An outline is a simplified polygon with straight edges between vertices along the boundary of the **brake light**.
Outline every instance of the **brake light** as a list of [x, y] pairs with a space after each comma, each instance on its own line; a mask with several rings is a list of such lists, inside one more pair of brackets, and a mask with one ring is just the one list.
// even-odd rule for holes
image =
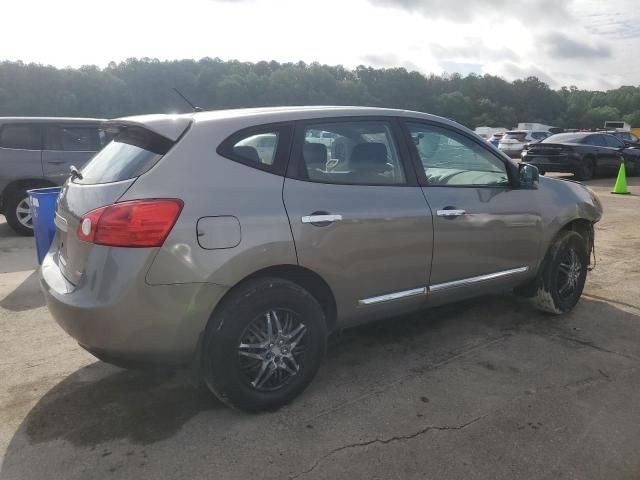
[[182, 200], [176, 199], [146, 199], [129, 201], [106, 206], [90, 211], [82, 217], [77, 230], [78, 239], [92, 243], [109, 246], [128, 247], [157, 247], [162, 245], [175, 223], [184, 205]]

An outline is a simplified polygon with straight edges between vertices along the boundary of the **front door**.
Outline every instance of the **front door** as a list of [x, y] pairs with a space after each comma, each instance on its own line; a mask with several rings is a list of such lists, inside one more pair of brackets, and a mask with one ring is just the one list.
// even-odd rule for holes
[[434, 298], [451, 293], [455, 296], [480, 292], [502, 285], [517, 284], [531, 274], [535, 266], [540, 242], [541, 218], [537, 208], [535, 190], [518, 190], [511, 187], [504, 159], [472, 137], [463, 132], [426, 123], [408, 122], [406, 136], [411, 147], [426, 198], [434, 215], [434, 250], [430, 281], [430, 293]]
[[[332, 288], [337, 303], [338, 317], [347, 324], [415, 309], [425, 301], [432, 250], [432, 217], [412, 168], [407, 168], [406, 151], [396, 140], [397, 127], [392, 121], [349, 119], [345, 121], [308, 122], [298, 125], [289, 171], [284, 186], [283, 196], [295, 243], [299, 264], [319, 274]], [[333, 133], [330, 144], [307, 142], [314, 130]]]
[[45, 139], [42, 162], [45, 177], [57, 184], [62, 184], [68, 178], [72, 164], [79, 169], [94, 156], [96, 151], [100, 149], [99, 131], [97, 126], [83, 125], [48, 125], [45, 130]]

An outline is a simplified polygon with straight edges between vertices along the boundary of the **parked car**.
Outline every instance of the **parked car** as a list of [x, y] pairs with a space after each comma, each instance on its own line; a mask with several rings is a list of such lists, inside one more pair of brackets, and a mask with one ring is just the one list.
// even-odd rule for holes
[[80, 167], [94, 155], [108, 140], [108, 134], [100, 129], [103, 120], [82, 118], [0, 117], [0, 213], [4, 214], [10, 227], [19, 234], [32, 235], [33, 229], [30, 203], [26, 192], [30, 189], [60, 185], [68, 178], [70, 165]]
[[541, 173], [550, 172], [559, 172], [572, 173], [581, 180], [588, 180], [599, 174], [616, 174], [623, 158], [628, 175], [632, 176], [640, 173], [640, 150], [627, 147], [623, 141], [613, 135], [597, 132], [575, 132], [554, 135], [531, 147], [527, 151], [523, 152], [522, 161], [535, 165]]
[[504, 135], [504, 132], [496, 132], [489, 137], [488, 142], [492, 144], [493, 146], [497, 148], [499, 144], [500, 141]]
[[[601, 218], [601, 204], [593, 192], [579, 183], [537, 177], [537, 168], [511, 160], [461, 125], [441, 117], [401, 110], [349, 107], [295, 107], [206, 112], [174, 116], [140, 116], [111, 121], [121, 132], [63, 187], [56, 212], [57, 232], [39, 274], [50, 312], [62, 328], [94, 356], [120, 366], [151, 365], [198, 370], [209, 388], [225, 403], [248, 411], [271, 410], [289, 402], [307, 386], [319, 369], [329, 331], [513, 287], [543, 310], [557, 314], [571, 311], [581, 296], [593, 243], [593, 224]], [[243, 140], [258, 134], [276, 135], [271, 164], [260, 162]], [[324, 144], [306, 142], [310, 130], [332, 132], [346, 149], [335, 159]]]
[[613, 131], [608, 131], [604, 133], [610, 134], [615, 136], [621, 140], [629, 147], [633, 147], [640, 148], [640, 139], [634, 133], [627, 131], [623, 131], [615, 130]]
[[319, 143], [324, 144], [329, 149], [336, 138], [335, 133], [315, 130], [311, 130], [306, 133], [305, 141], [312, 143]]
[[499, 141], [498, 148], [509, 156], [516, 157], [520, 156], [521, 152], [531, 144], [536, 143], [550, 136], [551, 132], [543, 131], [517, 130], [507, 131]]

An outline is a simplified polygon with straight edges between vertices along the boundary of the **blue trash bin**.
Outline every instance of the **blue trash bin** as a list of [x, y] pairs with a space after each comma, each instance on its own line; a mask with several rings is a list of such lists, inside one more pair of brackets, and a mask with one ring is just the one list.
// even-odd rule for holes
[[56, 228], [54, 221], [55, 217], [56, 201], [61, 189], [60, 187], [51, 187], [47, 188], [33, 189], [28, 191], [30, 199], [34, 232], [36, 247], [38, 264], [41, 264], [49, 249], [54, 237]]

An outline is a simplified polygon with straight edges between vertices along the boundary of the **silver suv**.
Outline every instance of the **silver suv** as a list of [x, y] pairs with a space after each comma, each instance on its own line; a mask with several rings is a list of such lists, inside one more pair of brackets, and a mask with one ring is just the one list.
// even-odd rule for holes
[[[132, 117], [111, 122], [121, 133], [64, 185], [56, 213], [57, 234], [41, 269], [41, 281], [52, 315], [64, 330], [98, 358], [119, 365], [162, 365], [173, 368], [195, 366], [211, 390], [227, 404], [249, 411], [277, 409], [306, 388], [319, 367], [330, 331], [503, 289], [515, 289], [543, 310], [558, 314], [571, 310], [581, 296], [593, 243], [593, 225], [603, 213], [596, 195], [579, 183], [538, 177], [536, 167], [516, 164], [469, 130], [449, 120], [418, 112], [354, 107], [288, 107]], [[330, 132], [340, 148], [307, 141], [310, 131]], [[253, 138], [273, 138], [272, 152], [259, 152]]]
[[33, 235], [33, 229], [30, 206], [27, 193], [28, 189], [60, 185], [68, 178], [70, 165], [80, 167], [108, 142], [107, 134], [99, 128], [104, 120], [87, 118], [35, 117], [0, 117], [0, 213], [4, 213], [8, 224], [18, 233], [25, 235]]

